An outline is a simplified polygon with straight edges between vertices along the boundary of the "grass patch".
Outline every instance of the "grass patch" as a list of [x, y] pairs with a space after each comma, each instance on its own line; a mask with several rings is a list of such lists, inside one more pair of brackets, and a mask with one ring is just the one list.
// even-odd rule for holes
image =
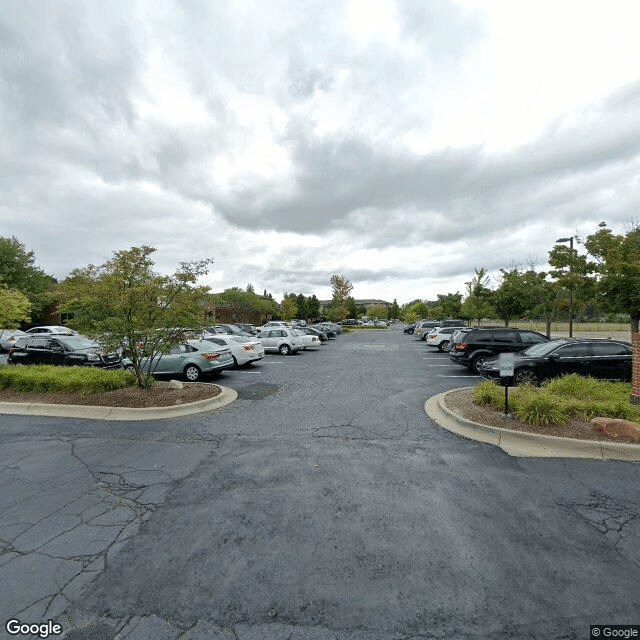
[[108, 391], [137, 385], [136, 377], [127, 370], [107, 370], [91, 367], [68, 367], [45, 365], [13, 366], [3, 364], [0, 368], [0, 389], [10, 389], [17, 392], [38, 392], [43, 393], [63, 391], [70, 392], [79, 392], [84, 395], [102, 393]]
[[[569, 419], [575, 417], [586, 421], [596, 416], [626, 419], [635, 422], [640, 422], [640, 407], [630, 403], [631, 383], [602, 381], [573, 374], [546, 382], [540, 387], [525, 385], [509, 391], [509, 405], [514, 415], [522, 421], [537, 425], [566, 425]], [[473, 399], [478, 404], [490, 405], [500, 410], [504, 405], [504, 389], [494, 381], [484, 380], [474, 388]]]

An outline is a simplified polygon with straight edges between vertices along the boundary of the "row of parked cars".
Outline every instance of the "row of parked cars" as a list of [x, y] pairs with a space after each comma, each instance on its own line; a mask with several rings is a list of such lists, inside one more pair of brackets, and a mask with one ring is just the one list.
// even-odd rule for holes
[[[257, 328], [247, 325], [216, 324], [197, 332], [189, 329], [177, 330], [182, 340], [176, 345], [152, 359], [145, 357], [140, 360], [141, 369], [149, 368], [154, 375], [183, 375], [188, 381], [196, 381], [204, 375], [222, 371], [229, 368], [243, 366], [264, 358], [266, 352], [272, 351], [287, 355], [309, 348], [320, 348], [321, 344], [341, 333], [340, 327], [331, 323], [323, 323], [309, 327], [274, 321]], [[92, 366], [108, 369], [131, 368], [131, 361], [127, 356], [128, 345], [124, 345], [115, 353], [106, 353], [99, 343], [64, 327], [48, 326], [31, 329], [18, 336], [9, 344], [8, 363], [16, 365], [39, 364]], [[139, 343], [132, 348], [143, 349], [144, 343]]]
[[[501, 353], [514, 353], [514, 384], [538, 384], [543, 380], [575, 373], [601, 379], [631, 381], [632, 363], [632, 346], [628, 342], [612, 339], [592, 339], [562, 338], [550, 340], [546, 335], [534, 331], [512, 327], [449, 327], [444, 334], [445, 327], [431, 328], [424, 339], [430, 345], [447, 352], [450, 360], [466, 367], [484, 378], [500, 379], [500, 366], [499, 357]], [[450, 329], [449, 337], [445, 345], [445, 339]]]

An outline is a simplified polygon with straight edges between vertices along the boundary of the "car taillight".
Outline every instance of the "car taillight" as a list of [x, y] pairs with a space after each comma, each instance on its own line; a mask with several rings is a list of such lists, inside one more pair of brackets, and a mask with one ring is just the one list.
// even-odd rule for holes
[[242, 347], [244, 350], [249, 351], [253, 350], [254, 347], [252, 345], [250, 346], [246, 345]]
[[429, 337], [428, 335], [429, 339], [435, 338], [437, 334], [433, 333], [434, 334], [430, 334]]
[[204, 352], [200, 354], [202, 355], [201, 356], [207, 360], [212, 360], [216, 359], [220, 357], [220, 353], [212, 353]]
[[464, 342], [460, 342], [455, 345], [456, 350], [465, 350], [468, 348], [468, 344]]

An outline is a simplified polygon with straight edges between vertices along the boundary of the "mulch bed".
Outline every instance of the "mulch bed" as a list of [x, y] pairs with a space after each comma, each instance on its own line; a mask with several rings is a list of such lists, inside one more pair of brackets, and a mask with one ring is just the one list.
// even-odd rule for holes
[[450, 393], [445, 396], [445, 405], [466, 419], [486, 425], [518, 431], [561, 437], [607, 442], [634, 443], [630, 438], [612, 438], [595, 429], [591, 422], [577, 419], [570, 419], [566, 426], [550, 425], [544, 425], [538, 426], [523, 422], [516, 418], [512, 420], [503, 418], [499, 415], [504, 409], [497, 409], [488, 405], [476, 405], [472, 399], [473, 389], [462, 389]]
[[16, 392], [8, 389], [0, 390], [0, 402], [35, 403], [99, 406], [138, 408], [165, 407], [188, 403], [212, 398], [220, 394], [221, 390], [217, 385], [201, 383], [183, 383], [183, 389], [176, 390], [170, 389], [168, 382], [156, 381], [152, 386], [145, 389], [138, 387], [129, 387], [98, 394], [92, 394], [84, 395], [78, 392], [56, 392], [50, 393]]

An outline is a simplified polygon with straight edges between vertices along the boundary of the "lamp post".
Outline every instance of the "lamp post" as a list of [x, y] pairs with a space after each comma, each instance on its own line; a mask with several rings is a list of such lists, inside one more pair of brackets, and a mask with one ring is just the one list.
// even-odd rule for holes
[[[569, 303], [569, 337], [571, 338], [573, 334], [573, 290], [571, 286], [569, 289], [570, 298]], [[569, 242], [571, 252], [573, 252], [573, 244], [574, 236], [569, 237], [557, 239], [555, 243], [564, 242]], [[571, 274], [571, 262], [568, 269]]]

